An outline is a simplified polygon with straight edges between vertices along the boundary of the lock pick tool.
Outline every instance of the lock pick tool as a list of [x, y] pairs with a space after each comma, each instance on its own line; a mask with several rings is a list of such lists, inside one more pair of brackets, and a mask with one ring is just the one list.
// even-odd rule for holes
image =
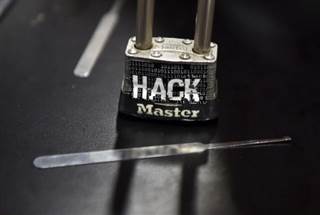
[[262, 146], [279, 145], [286, 144], [291, 141], [291, 137], [282, 137], [283, 138], [249, 140], [241, 141], [220, 142], [206, 144], [197, 142], [167, 145], [163, 145], [140, 147], [132, 148], [116, 149], [100, 151], [85, 152], [79, 153], [63, 154], [44, 156], [39, 157], [34, 160], [35, 167], [43, 169], [50, 168], [73, 166], [90, 164], [103, 163], [116, 162], [128, 160], [146, 159], [179, 155], [196, 154], [201, 154], [208, 150], [242, 148]]

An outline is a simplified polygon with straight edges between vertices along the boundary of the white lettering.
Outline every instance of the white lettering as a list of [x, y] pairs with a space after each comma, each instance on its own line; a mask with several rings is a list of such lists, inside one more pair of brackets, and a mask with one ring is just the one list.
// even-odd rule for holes
[[183, 87], [184, 86], [184, 82], [180, 79], [173, 79], [168, 82], [168, 94], [167, 92], [169, 99], [169, 100], [176, 101], [181, 101], [184, 95], [183, 95], [184, 93], [180, 91], [179, 92], [179, 96], [173, 96], [173, 88], [176, 83], [179, 87]]
[[200, 81], [200, 79], [195, 79], [192, 84], [190, 82], [192, 81], [189, 79], [185, 79], [185, 98], [189, 101], [191, 101], [191, 94], [192, 96], [192, 97], [195, 102], [199, 102], [200, 101], [199, 94], [200, 93], [198, 93], [196, 88]]
[[144, 106], [143, 104], [137, 104], [138, 109], [137, 113], [139, 114], [143, 114], [145, 113], [149, 115], [153, 115], [152, 111], [153, 105], [148, 105]]
[[157, 78], [154, 84], [154, 86], [151, 92], [151, 94], [149, 98], [150, 100], [154, 100], [154, 97], [158, 95], [162, 96], [161, 97], [161, 100], [165, 101], [166, 99], [166, 91], [164, 87], [163, 82], [161, 78]]
[[192, 113], [191, 118], [197, 118], [199, 113], [201, 112], [198, 110], [192, 110]]
[[172, 110], [165, 110], [165, 115], [163, 116], [168, 117], [173, 117], [173, 113]]
[[155, 108], [155, 111], [154, 109], [153, 115], [158, 116], [163, 116], [163, 110], [160, 108]]
[[195, 118], [199, 117], [200, 111], [201, 110], [190, 110], [186, 109], [182, 110], [176, 107], [177, 108], [171, 109], [164, 109], [157, 107], [158, 108], [154, 108], [154, 105], [150, 104], [146, 105], [138, 103], [137, 106], [137, 113], [142, 115], [143, 114], [151, 115], [156, 116], [172, 118], [173, 117], [177, 118], [181, 117], [186, 118]]
[[189, 110], [184, 110], [182, 111], [181, 112], [181, 116], [183, 117], [187, 117], [185, 118], [190, 117], [191, 111]]
[[[197, 92], [197, 87], [201, 80], [199, 79], [172, 79], [168, 81], [167, 86], [167, 90], [162, 78], [156, 78], [155, 82], [152, 89], [148, 89], [148, 80], [147, 76], [142, 76], [142, 83], [139, 83], [139, 78], [136, 74], [132, 76], [133, 87], [132, 98], [136, 99], [140, 98], [144, 100], [148, 100], [148, 99], [152, 101], [160, 99], [162, 101], [168, 101], [166, 100], [175, 101], [181, 101], [185, 99], [190, 102], [200, 102], [200, 96], [198, 90]], [[179, 89], [184, 87], [184, 91]], [[143, 95], [139, 95], [140, 92]]]
[[137, 75], [133, 75], [132, 77], [133, 87], [133, 98], [137, 99], [138, 97], [139, 88], [140, 89], [142, 89], [142, 99], [147, 99], [147, 78], [146, 76], [142, 76], [142, 84], [139, 84], [138, 81], [138, 77]]

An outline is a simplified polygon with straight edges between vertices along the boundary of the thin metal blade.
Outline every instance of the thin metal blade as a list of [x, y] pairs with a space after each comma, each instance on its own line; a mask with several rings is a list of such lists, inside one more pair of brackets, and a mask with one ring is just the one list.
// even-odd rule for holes
[[242, 141], [238, 141], [219, 143], [204, 144], [200, 143], [191, 143], [155, 146], [139, 147], [133, 148], [98, 151], [78, 153], [43, 156], [39, 157], [34, 160], [34, 165], [39, 168], [50, 168], [72, 166], [100, 163], [112, 162], [128, 160], [142, 159], [180, 155], [201, 153], [207, 150], [214, 149], [241, 148], [245, 147], [262, 146], [268, 146], [274, 144], [282, 144], [285, 142], [291, 141], [291, 137], [282, 137], [284, 138], [270, 139], [250, 140]]
[[63, 154], [57, 155], [43, 156], [39, 157], [34, 160], [34, 165], [39, 168], [50, 168], [72, 166], [89, 164], [111, 162], [121, 161], [126, 160], [141, 159], [172, 156], [175, 155], [191, 154], [196, 153], [200, 153], [206, 150], [206, 146], [200, 143], [189, 143], [185, 144], [178, 144], [170, 145], [154, 146], [142, 147], [123, 149], [118, 149], [101, 151], [85, 152], [81, 153]]
[[238, 148], [248, 147], [263, 146], [268, 146], [275, 145], [284, 144], [291, 141], [292, 139], [291, 137], [287, 136], [281, 138], [265, 139], [248, 140], [242, 141], [233, 141], [221, 143], [213, 143], [206, 145], [208, 146], [208, 150], [213, 149], [219, 149]]

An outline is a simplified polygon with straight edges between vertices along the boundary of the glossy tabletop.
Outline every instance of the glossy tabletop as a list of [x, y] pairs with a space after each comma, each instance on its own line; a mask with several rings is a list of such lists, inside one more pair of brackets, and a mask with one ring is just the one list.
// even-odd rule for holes
[[[285, 1], [217, 0], [213, 40], [219, 44], [218, 69], [220, 118], [214, 121], [205, 123], [179, 123], [138, 120], [118, 115], [118, 102], [124, 67], [124, 51], [128, 38], [135, 33], [135, 1], [127, 0], [119, 11], [119, 19], [88, 79], [76, 77], [73, 73], [75, 67], [102, 16], [109, 11], [114, 2], [101, 0], [84, 1], [78, 0], [16, 0], [0, 21], [0, 215], [104, 215], [108, 214], [157, 215], [217, 214], [222, 215], [312, 215], [319, 214], [320, 174], [320, 113], [319, 56], [320, 50], [319, 11], [320, 3], [316, 0], [290, 2]], [[289, 134], [294, 139], [292, 147], [277, 147], [210, 151], [200, 156], [186, 156], [43, 170], [36, 169], [31, 162], [35, 157], [48, 154], [67, 153], [186, 142], [205, 142], [280, 137]], [[155, 21], [155, 34], [170, 37], [193, 38], [196, 1], [176, 1], [162, 0], [157, 2]]]

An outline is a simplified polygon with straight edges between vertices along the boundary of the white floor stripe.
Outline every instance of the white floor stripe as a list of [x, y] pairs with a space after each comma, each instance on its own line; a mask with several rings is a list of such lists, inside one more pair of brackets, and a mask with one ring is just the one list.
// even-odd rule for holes
[[0, 17], [2, 16], [9, 7], [12, 2], [12, 0], [0, 0]]
[[96, 29], [79, 61], [74, 70], [74, 75], [78, 77], [86, 78], [90, 75], [93, 68], [98, 58], [109, 39], [112, 32], [113, 32], [114, 28], [118, 22], [119, 18], [119, 13], [122, 6], [125, 0], [115, 0], [115, 1], [110, 11], [105, 14], [101, 19]]

